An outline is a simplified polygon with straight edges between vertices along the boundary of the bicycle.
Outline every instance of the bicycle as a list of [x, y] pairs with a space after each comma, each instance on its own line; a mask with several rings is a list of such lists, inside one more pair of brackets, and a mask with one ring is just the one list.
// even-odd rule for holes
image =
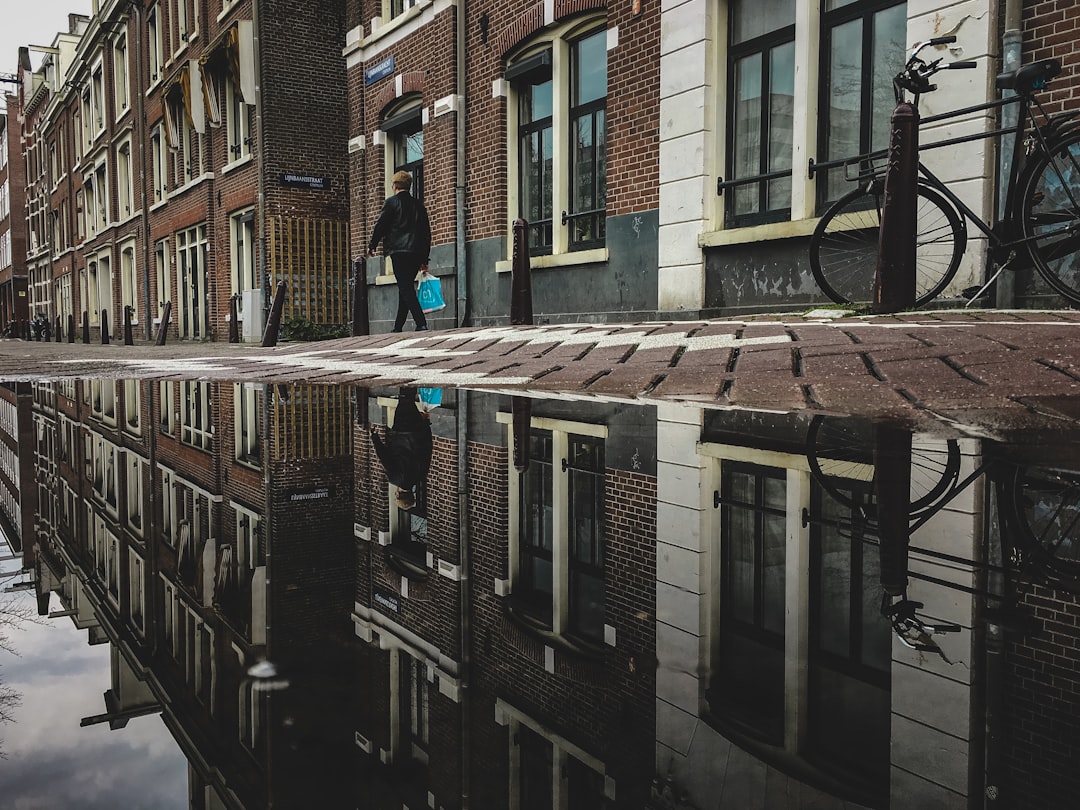
[[[955, 275], [966, 248], [968, 220], [988, 238], [990, 266], [998, 268], [989, 281], [969, 298], [976, 300], [1006, 267], [1014, 270], [1033, 266], [1049, 286], [1072, 304], [1080, 305], [1080, 121], [1074, 120], [1080, 109], [1048, 116], [1034, 93], [1062, 70], [1058, 60], [1043, 60], [997, 76], [996, 87], [1015, 91], [1015, 97], [996, 100], [924, 119], [925, 124], [1015, 103], [1019, 105], [1016, 127], [952, 139], [921, 147], [928, 149], [1016, 133], [1003, 216], [989, 224], [973, 211], [939, 178], [919, 161], [917, 186], [918, 208], [916, 243], [916, 306], [923, 306], [945, 290]], [[843, 162], [860, 168], [859, 187], [837, 200], [821, 218], [810, 240], [810, 268], [820, 288], [834, 302], [845, 304], [873, 301], [885, 173], [878, 163], [886, 154], [879, 151]], [[937, 88], [928, 80], [940, 70], [973, 67], [973, 62], [943, 63], [943, 58], [926, 61], [919, 56], [925, 48], [956, 42], [954, 35], [915, 44], [904, 68], [893, 80], [898, 104], [909, 92], [917, 109], [920, 96]]]

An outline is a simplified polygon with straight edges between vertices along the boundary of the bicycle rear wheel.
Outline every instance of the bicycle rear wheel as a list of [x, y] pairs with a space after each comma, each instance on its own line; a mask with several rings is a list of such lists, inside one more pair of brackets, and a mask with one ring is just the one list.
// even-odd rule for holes
[[[849, 508], [857, 507], [859, 499], [852, 496], [852, 486], [871, 484], [875, 481], [874, 434], [872, 423], [847, 417], [815, 416], [808, 430], [806, 442], [807, 459], [812, 476], [832, 498]], [[910, 464], [909, 516], [914, 521], [952, 490], [959, 477], [961, 458], [959, 446], [954, 439], [943, 442], [919, 441], [912, 445]], [[877, 459], [887, 464], [891, 459]]]
[[1080, 582], [1080, 474], [1045, 468], [1027, 468], [1018, 470], [1011, 484], [1011, 505], [1016, 522], [1018, 536], [1016, 545], [1051, 578], [1070, 583]]
[[[866, 187], [854, 190], [837, 201], [820, 220], [811, 239], [809, 256], [811, 270], [820, 288], [829, 298], [838, 303], [864, 303], [872, 301], [878, 260], [882, 197], [879, 183], [875, 182]], [[916, 250], [916, 277], [915, 306], [923, 306], [943, 291], [955, 275], [966, 246], [966, 229], [958, 213], [939, 192], [921, 183], [918, 187]]]
[[1021, 207], [1021, 226], [1035, 267], [1049, 286], [1073, 304], [1080, 304], [1080, 133], [1075, 133], [1053, 145], [1033, 166], [1022, 189]]

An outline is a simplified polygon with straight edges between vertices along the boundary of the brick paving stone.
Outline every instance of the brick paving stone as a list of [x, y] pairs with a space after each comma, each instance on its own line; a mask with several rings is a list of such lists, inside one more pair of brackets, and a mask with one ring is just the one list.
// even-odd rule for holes
[[591, 393], [599, 393], [622, 396], [636, 396], [646, 391], [659, 378], [666, 374], [670, 370], [670, 365], [653, 363], [647, 364], [633, 364], [627, 363], [613, 368], [610, 373], [598, 378], [587, 386], [586, 390]]
[[766, 348], [753, 346], [743, 347], [735, 361], [734, 370], [737, 376], [746, 373], [785, 372], [792, 375], [794, 344], [788, 344], [779, 349], [771, 346]]
[[763, 375], [750, 377], [744, 376], [736, 377], [732, 386], [726, 396], [732, 404], [751, 407], [786, 410], [801, 410], [812, 406], [803, 387], [796, 378], [785, 379], [779, 375]]
[[845, 332], [830, 325], [820, 324], [795, 324], [790, 327], [790, 332], [798, 339], [797, 343], [804, 343], [818, 347], [828, 347], [839, 346], [848, 348], [855, 344]]

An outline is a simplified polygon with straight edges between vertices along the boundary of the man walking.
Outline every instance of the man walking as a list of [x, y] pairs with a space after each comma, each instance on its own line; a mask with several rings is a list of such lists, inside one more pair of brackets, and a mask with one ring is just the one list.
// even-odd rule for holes
[[394, 194], [385, 201], [379, 217], [374, 226], [369, 244], [369, 253], [375, 256], [380, 240], [383, 244], [384, 253], [390, 258], [398, 290], [398, 308], [392, 332], [401, 332], [408, 315], [412, 315], [417, 331], [428, 330], [426, 317], [419, 303], [414, 285], [416, 276], [420, 268], [428, 265], [431, 239], [429, 216], [423, 204], [411, 195], [412, 176], [407, 171], [398, 171], [392, 178]]

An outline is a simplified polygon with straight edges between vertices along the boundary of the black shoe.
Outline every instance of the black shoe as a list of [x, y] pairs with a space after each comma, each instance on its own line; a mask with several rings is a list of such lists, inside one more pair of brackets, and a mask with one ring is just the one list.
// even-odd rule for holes
[[393, 333], [401, 333], [403, 330], [399, 328], [395, 328], [390, 331]]
[[417, 326], [415, 331], [419, 332], [424, 331], [429, 331], [429, 327], [425, 325], [421, 326]]

